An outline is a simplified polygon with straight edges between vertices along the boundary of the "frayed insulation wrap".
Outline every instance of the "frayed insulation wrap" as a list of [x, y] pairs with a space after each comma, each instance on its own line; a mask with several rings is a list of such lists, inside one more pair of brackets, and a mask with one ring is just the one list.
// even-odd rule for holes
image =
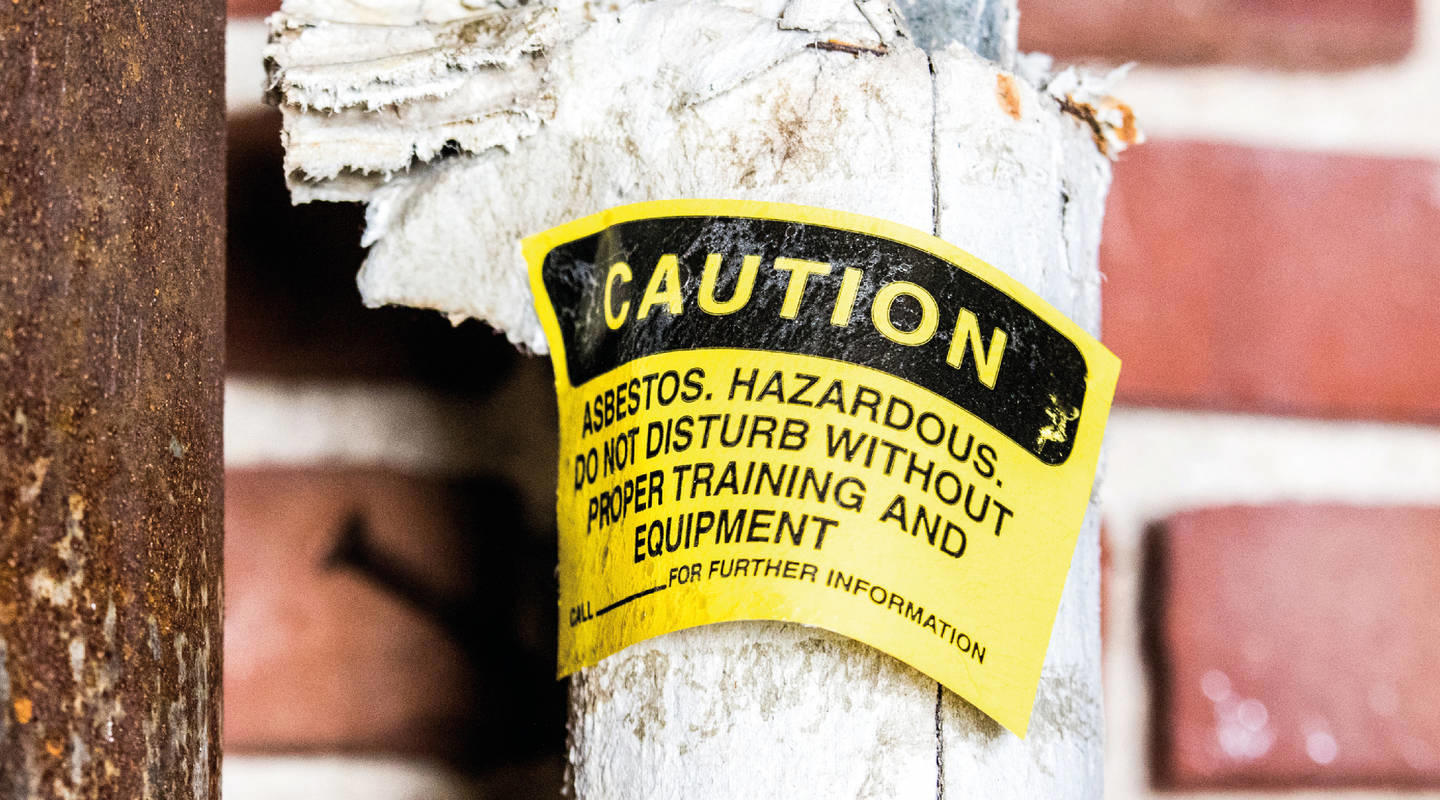
[[[934, 229], [937, 159], [997, 167], [1001, 178], [1033, 170], [1036, 147], [1056, 150], [1041, 161], [1053, 167], [1009, 183], [1012, 201], [1057, 203], [1061, 151], [1081, 125], [1061, 113], [1058, 102], [1019, 81], [1023, 112], [1017, 120], [983, 87], [994, 87], [1000, 69], [956, 45], [931, 57], [914, 45], [890, 6], [825, 0], [742, 3], [646, 2], [465, 8], [442, 3], [375, 6], [307, 0], [271, 17], [270, 93], [285, 114], [286, 170], [294, 199], [368, 202], [366, 241], [372, 248], [358, 282], [367, 305], [413, 305], [486, 321], [529, 350], [544, 352], [516, 242], [529, 233], [614, 205], [642, 200], [721, 196], [801, 203], [879, 216], [914, 227]], [[975, 244], [963, 243], [983, 258], [1001, 264], [1018, 263]], [[951, 185], [985, 176], [944, 175]], [[965, 195], [938, 194], [963, 204]]]

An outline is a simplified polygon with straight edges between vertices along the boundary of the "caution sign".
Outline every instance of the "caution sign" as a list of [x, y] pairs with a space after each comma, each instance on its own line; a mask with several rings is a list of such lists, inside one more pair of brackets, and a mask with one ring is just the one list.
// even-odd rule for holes
[[949, 243], [894, 223], [816, 208], [740, 201], [671, 201], [622, 206], [527, 238], [523, 244], [539, 314], [552, 352], [560, 411], [559, 560], [560, 608], [559, 675], [565, 675], [646, 638], [706, 623], [750, 619], [785, 620], [823, 627], [879, 648], [935, 678], [1020, 735], [1024, 735], [1065, 577], [1089, 497], [1120, 362], [1097, 341], [1018, 283]]

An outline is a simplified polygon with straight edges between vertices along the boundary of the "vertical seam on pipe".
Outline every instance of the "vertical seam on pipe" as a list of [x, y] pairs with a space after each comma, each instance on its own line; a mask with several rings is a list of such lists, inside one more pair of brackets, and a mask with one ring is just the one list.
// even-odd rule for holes
[[932, 234], [938, 237], [940, 233], [940, 199], [938, 123], [939, 104], [938, 85], [933, 58], [928, 52], [926, 56], [932, 87], [932, 118], [931, 122], [932, 166]]
[[943, 697], [944, 687], [937, 682], [936, 687], [935, 721], [936, 755], [937, 778], [936, 783], [936, 800], [944, 800], [945, 794], [945, 785], [943, 723]]
[[[931, 143], [932, 147], [932, 233], [936, 236], [940, 236], [940, 194], [938, 120], [940, 98], [938, 92], [938, 85], [933, 58], [926, 54], [932, 89]], [[945, 792], [943, 703], [943, 686], [937, 682], [934, 716], [936, 776], [936, 800], [944, 800]]]

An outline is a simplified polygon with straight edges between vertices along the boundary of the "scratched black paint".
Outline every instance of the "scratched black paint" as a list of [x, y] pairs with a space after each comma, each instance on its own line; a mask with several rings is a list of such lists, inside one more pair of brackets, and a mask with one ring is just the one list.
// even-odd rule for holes
[[[930, 390], [968, 410], [1045, 463], [1062, 464], [1071, 452], [1086, 389], [1087, 367], [1077, 346], [1015, 299], [975, 275], [928, 252], [883, 237], [817, 225], [741, 217], [715, 216], [647, 219], [617, 224], [599, 233], [554, 248], [546, 257], [541, 275], [558, 317], [571, 385], [578, 386], [626, 362], [655, 353], [712, 348], [742, 348], [818, 356], [875, 368]], [[923, 346], [903, 346], [884, 337], [870, 322], [871, 302], [877, 290], [899, 279], [927, 288], [940, 305], [937, 334]], [[957, 316], [962, 306], [975, 314], [987, 345], [996, 326], [1009, 336], [996, 386], [988, 389], [977, 378], [972, 352], [957, 370], [945, 362]], [[763, 257], [750, 301], [735, 313], [718, 317], [701, 312], [695, 304], [705, 257], [712, 252], [726, 256], [715, 297], [730, 298], [743, 254]], [[659, 305], [640, 321], [633, 314], [660, 255], [678, 254], [686, 312], [674, 317]], [[770, 267], [775, 256], [830, 262], [830, 273], [810, 278], [796, 319], [782, 319], [779, 311], [792, 274]], [[615, 288], [615, 304], [631, 300], [630, 318], [617, 330], [608, 329], [604, 312], [604, 286], [609, 266], [624, 260], [634, 272], [630, 284]], [[838, 328], [829, 321], [844, 271], [851, 266], [865, 271], [849, 326]], [[903, 295], [892, 307], [892, 320], [901, 331], [915, 328], [921, 315], [918, 303]], [[1059, 441], [1040, 441], [1039, 431], [1058, 423], [1065, 427]]]

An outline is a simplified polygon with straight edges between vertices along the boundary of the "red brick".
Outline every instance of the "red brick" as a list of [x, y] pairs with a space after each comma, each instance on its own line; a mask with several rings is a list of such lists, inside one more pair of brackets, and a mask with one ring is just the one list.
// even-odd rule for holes
[[1422, 161], [1283, 151], [1189, 142], [1154, 142], [1126, 153], [1117, 167], [1101, 248], [1106, 341], [1124, 361], [1119, 398], [1133, 404], [1425, 421], [1440, 419], [1440, 301], [1440, 165]]
[[1440, 785], [1440, 683], [1433, 674], [1440, 650], [1440, 509], [1285, 506], [1204, 510], [1173, 517], [1154, 533], [1149, 608], [1162, 610], [1157, 632], [1158, 777], [1163, 785], [1190, 788], [1242, 785]]
[[1222, 63], [1294, 69], [1345, 69], [1398, 60], [1411, 50], [1415, 38], [1416, 16], [1415, 0], [1096, 0], [1082, 3], [1071, 0], [1021, 0], [1021, 48], [1052, 53], [1064, 60], [1094, 59], [1180, 64]]
[[[313, 470], [294, 471], [232, 470], [227, 474], [225, 731], [227, 751], [349, 751], [410, 753], [452, 758], [471, 767], [548, 754], [558, 748], [563, 722], [562, 689], [553, 678], [554, 614], [553, 541], [529, 538], [507, 486], [487, 480], [451, 482], [375, 472]], [[363, 532], [364, 547], [341, 547], [346, 530]]]

